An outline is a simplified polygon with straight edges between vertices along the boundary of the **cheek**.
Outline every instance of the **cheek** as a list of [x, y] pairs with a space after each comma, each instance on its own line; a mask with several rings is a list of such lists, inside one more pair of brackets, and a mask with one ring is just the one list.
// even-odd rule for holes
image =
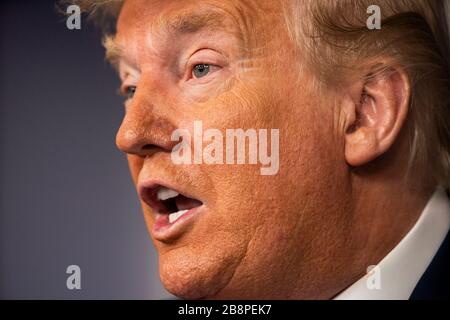
[[278, 129], [280, 133], [279, 148], [279, 170], [277, 174], [272, 176], [263, 176], [260, 172], [261, 164], [253, 165], [241, 165], [214, 167], [206, 168], [219, 195], [214, 205], [223, 227], [227, 227], [246, 241], [252, 238], [257, 228], [263, 225], [266, 231], [280, 229], [281, 234], [287, 232], [291, 225], [297, 221], [301, 212], [313, 210], [315, 201], [321, 201], [316, 194], [324, 193], [334, 174], [338, 147], [333, 139], [332, 120], [331, 113], [326, 111], [321, 112], [312, 99], [307, 97], [294, 99], [302, 102], [292, 105], [289, 99], [285, 100], [280, 99], [276, 101], [271, 97], [260, 97], [253, 100], [252, 104], [243, 104], [239, 111], [239, 117], [234, 118], [233, 128]]

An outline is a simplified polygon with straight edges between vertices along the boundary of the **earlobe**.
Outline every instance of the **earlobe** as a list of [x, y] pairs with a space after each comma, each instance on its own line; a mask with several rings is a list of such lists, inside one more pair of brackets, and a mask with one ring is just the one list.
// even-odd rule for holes
[[408, 76], [404, 70], [399, 68], [390, 68], [369, 76], [359, 92], [360, 100], [352, 105], [348, 124], [345, 135], [345, 157], [348, 164], [352, 166], [361, 166], [373, 160], [386, 152], [394, 143], [406, 121], [409, 105], [410, 94], [411, 90]]

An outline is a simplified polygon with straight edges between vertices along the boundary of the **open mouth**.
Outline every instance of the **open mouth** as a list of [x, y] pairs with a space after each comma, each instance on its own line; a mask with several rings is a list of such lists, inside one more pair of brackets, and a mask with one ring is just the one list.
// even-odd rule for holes
[[203, 203], [199, 200], [188, 197], [173, 189], [161, 185], [158, 185], [147, 188], [143, 188], [140, 193], [141, 197], [152, 209], [156, 216], [158, 228], [174, 224], [189, 213], [193, 213], [194, 210], [203, 205]]
[[156, 194], [157, 201], [159, 201], [162, 207], [164, 207], [161, 213], [164, 214], [168, 214], [169, 223], [173, 223], [180, 218], [190, 210], [201, 206], [203, 204], [201, 201], [187, 197], [174, 190], [164, 187], [160, 187]]

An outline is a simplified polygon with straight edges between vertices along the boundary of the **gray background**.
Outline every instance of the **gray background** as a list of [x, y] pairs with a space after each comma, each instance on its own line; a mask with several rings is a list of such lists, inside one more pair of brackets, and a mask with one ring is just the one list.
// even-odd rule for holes
[[[101, 34], [95, 27], [82, 20], [82, 30], [67, 30], [64, 18], [56, 14], [54, 1], [2, 0], [0, 6], [0, 254], [0, 299], [69, 299], [73, 298], [94, 299], [156, 299], [168, 296], [160, 284], [157, 272], [157, 261], [128, 171], [125, 156], [116, 149], [114, 139], [123, 114], [122, 99], [115, 94], [119, 83], [114, 72], [104, 60], [104, 51], [100, 44]], [[81, 290], [67, 290], [66, 285], [66, 267], [72, 264], [80, 265], [82, 274]]]

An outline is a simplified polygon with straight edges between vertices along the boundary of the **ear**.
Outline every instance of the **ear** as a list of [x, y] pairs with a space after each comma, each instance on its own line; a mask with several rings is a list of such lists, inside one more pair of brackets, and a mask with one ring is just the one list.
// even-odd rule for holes
[[401, 130], [406, 120], [408, 111], [411, 91], [409, 77], [403, 69], [390, 69], [367, 76], [367, 80], [360, 85], [357, 91], [353, 93], [353, 98], [346, 113], [345, 152], [345, 157], [348, 164], [352, 166], [361, 166], [373, 160], [383, 154], [393, 145]]

